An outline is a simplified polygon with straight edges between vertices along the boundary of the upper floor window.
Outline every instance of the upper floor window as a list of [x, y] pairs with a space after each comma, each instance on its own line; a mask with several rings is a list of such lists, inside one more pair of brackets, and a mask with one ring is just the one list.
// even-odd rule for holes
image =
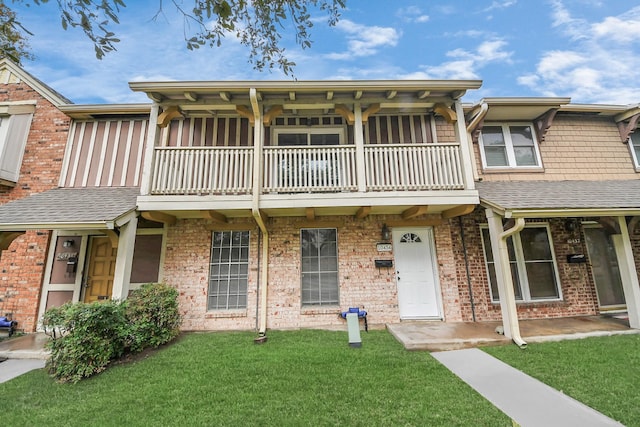
[[17, 183], [25, 150], [28, 135], [35, 106], [23, 104], [17, 105], [0, 105], [0, 183], [12, 186]]
[[341, 145], [344, 141], [344, 129], [333, 127], [322, 127], [296, 128], [278, 128], [274, 129], [274, 134], [275, 140], [279, 146], [335, 145]]
[[539, 168], [541, 165], [539, 152], [534, 131], [532, 126], [528, 124], [497, 124], [485, 125], [481, 132], [480, 141], [483, 165], [486, 168]]
[[629, 139], [629, 145], [633, 159], [635, 168], [640, 170], [640, 135], [635, 135], [637, 136], [631, 136]]

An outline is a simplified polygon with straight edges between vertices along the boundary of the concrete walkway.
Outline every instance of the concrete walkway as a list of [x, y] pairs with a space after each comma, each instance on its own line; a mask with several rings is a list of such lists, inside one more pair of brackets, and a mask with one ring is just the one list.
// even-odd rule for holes
[[43, 368], [50, 353], [44, 347], [49, 338], [45, 334], [39, 333], [35, 333], [11, 338], [6, 340], [0, 341], [0, 360], [5, 360], [0, 362], [0, 383], [5, 382], [32, 370]]
[[430, 353], [439, 361], [522, 427], [533, 426], [593, 427], [618, 426], [622, 425], [587, 406], [552, 388], [476, 348]]
[[0, 383], [8, 381], [16, 377], [35, 369], [39, 369], [44, 368], [46, 360], [38, 359], [8, 359], [0, 363]]

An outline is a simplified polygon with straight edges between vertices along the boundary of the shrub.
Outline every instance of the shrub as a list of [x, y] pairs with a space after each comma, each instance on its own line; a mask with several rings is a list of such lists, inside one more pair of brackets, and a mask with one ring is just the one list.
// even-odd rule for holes
[[129, 323], [130, 339], [128, 343], [131, 351], [136, 352], [148, 347], [156, 347], [173, 339], [178, 335], [181, 321], [178, 305], [178, 293], [176, 289], [166, 284], [157, 284], [149, 283], [132, 292], [125, 302], [125, 315]]
[[104, 370], [111, 360], [118, 358], [123, 354], [125, 347], [125, 338], [128, 332], [127, 322], [125, 318], [123, 306], [117, 302], [110, 301], [87, 304], [83, 303], [68, 303], [62, 306], [48, 310], [44, 315], [43, 322], [45, 330], [62, 332], [53, 334], [53, 339], [48, 343], [48, 347], [51, 351], [51, 355], [47, 362], [48, 371], [59, 380], [65, 382], [69, 381], [75, 382]]
[[104, 370], [111, 361], [120, 357], [129, 352], [137, 352], [149, 347], [156, 347], [169, 341], [177, 336], [181, 319], [178, 311], [177, 290], [165, 284], [145, 284], [138, 290], [132, 292], [130, 298], [124, 302], [110, 301], [96, 302], [91, 304], [79, 303], [69, 303], [48, 310], [43, 317], [43, 328], [53, 339], [47, 344], [52, 353], [47, 363], [48, 372], [61, 382], [75, 382]]

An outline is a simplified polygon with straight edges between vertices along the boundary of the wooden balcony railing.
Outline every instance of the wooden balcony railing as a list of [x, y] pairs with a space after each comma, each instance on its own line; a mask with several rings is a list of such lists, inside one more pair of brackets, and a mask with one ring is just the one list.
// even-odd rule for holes
[[[185, 194], [248, 194], [252, 192], [253, 168], [253, 147], [156, 147], [150, 194], [180, 195]], [[459, 144], [386, 144], [382, 145], [365, 145], [364, 150], [365, 191], [440, 190], [465, 189]], [[262, 193], [326, 192], [358, 192], [356, 149], [353, 145], [337, 146], [287, 147], [265, 147], [262, 153], [263, 159]]]
[[151, 194], [243, 194], [252, 192], [253, 147], [236, 147], [232, 148], [220, 147], [157, 147], [155, 151], [155, 159], [151, 184]]
[[355, 146], [327, 146], [325, 147], [269, 147], [264, 149], [264, 171], [263, 192], [296, 192], [357, 191], [355, 159]]
[[464, 189], [464, 181], [460, 155], [460, 149], [458, 144], [393, 144], [391, 145], [371, 145], [365, 146], [365, 153], [366, 187], [368, 191], [417, 190], [443, 190]]

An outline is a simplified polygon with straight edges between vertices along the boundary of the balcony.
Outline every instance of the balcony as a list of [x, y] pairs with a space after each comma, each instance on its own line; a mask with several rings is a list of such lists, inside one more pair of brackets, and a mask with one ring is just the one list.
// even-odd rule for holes
[[[359, 173], [356, 147], [352, 145], [327, 146], [266, 147], [262, 151], [263, 173], [259, 190], [262, 194], [356, 192], [361, 188], [366, 192], [457, 190], [465, 189], [460, 147], [458, 143], [431, 144], [380, 144], [364, 146], [363, 173]], [[156, 147], [151, 179], [150, 195], [244, 195], [253, 193], [254, 147]]]

